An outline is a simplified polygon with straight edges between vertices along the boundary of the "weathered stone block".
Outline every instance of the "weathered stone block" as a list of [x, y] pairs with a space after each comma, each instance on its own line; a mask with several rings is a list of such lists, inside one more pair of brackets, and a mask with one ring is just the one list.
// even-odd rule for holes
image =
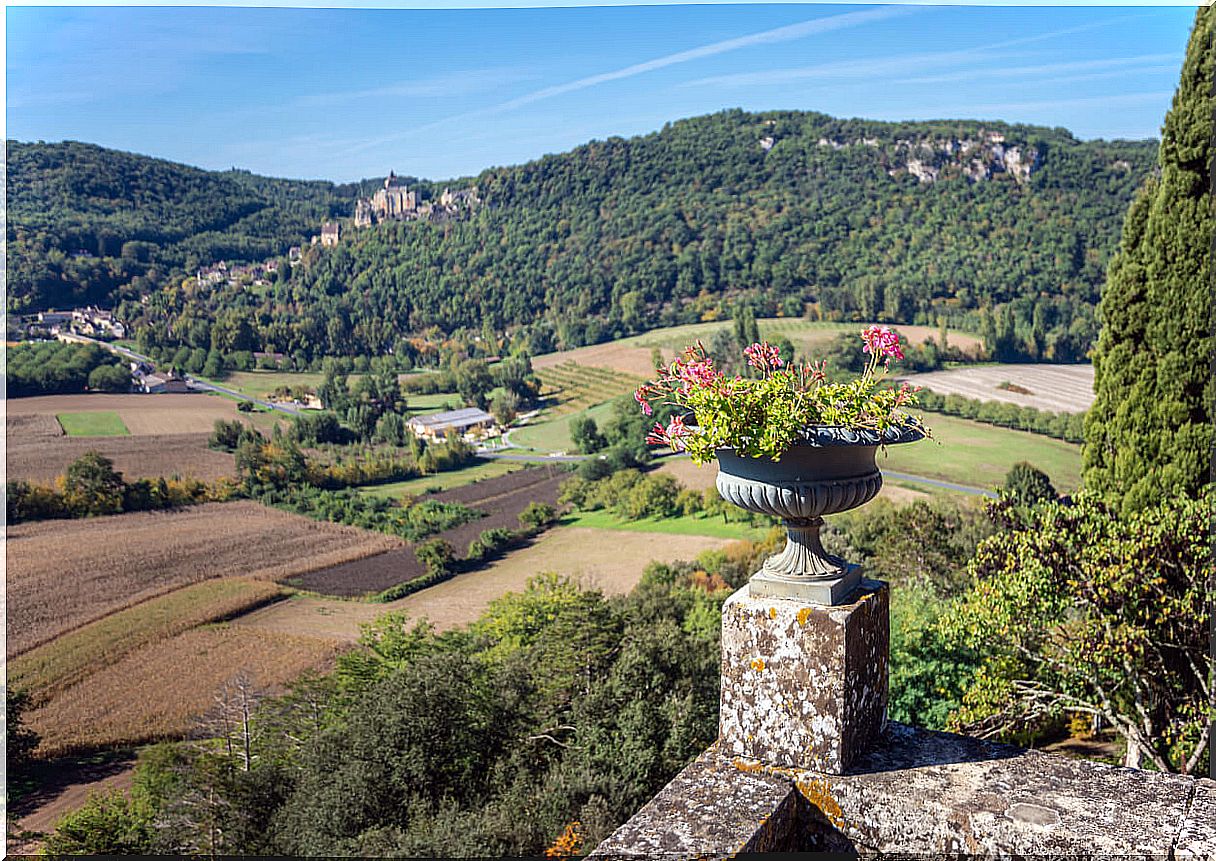
[[805, 827], [806, 803], [791, 782], [782, 776], [736, 770], [712, 748], [693, 761], [654, 798], [591, 853], [588, 860], [621, 858], [682, 859], [732, 858], [741, 853], [785, 851], [800, 848], [801, 832]]
[[721, 699], [719, 743], [722, 754], [748, 757], [769, 765], [808, 769], [831, 774], [842, 774], [882, 730], [885, 723], [888, 690], [887, 669], [889, 643], [888, 589], [885, 583], [865, 579], [850, 603], [831, 607], [775, 598], [751, 596], [746, 586], [730, 597], [723, 606]]

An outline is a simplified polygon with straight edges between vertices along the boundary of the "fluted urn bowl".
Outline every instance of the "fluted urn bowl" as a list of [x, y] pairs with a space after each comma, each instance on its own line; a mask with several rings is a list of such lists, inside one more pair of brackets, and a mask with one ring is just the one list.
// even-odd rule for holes
[[[752, 580], [752, 593], [783, 597], [822, 597], [821, 603], [836, 603], [861, 579], [856, 567], [824, 551], [819, 536], [824, 516], [851, 510], [873, 499], [882, 487], [882, 475], [875, 462], [879, 446], [918, 441], [925, 435], [918, 427], [883, 431], [827, 426], [810, 427], [778, 460], [741, 456], [732, 449], [718, 449], [719, 473], [716, 486], [723, 499], [749, 511], [783, 519], [787, 532], [786, 548], [766, 560]], [[799, 591], [800, 584], [827, 583], [828, 590]]]

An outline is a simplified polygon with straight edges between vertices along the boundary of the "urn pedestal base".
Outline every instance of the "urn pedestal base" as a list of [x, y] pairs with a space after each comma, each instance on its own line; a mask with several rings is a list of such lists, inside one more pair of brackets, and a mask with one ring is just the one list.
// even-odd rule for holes
[[861, 567], [824, 552], [819, 533], [824, 521], [821, 517], [785, 519], [784, 524], [787, 530], [787, 542], [783, 551], [768, 558], [749, 581], [750, 595], [760, 598], [778, 598], [832, 606], [846, 603], [861, 581]]
[[822, 606], [801, 601], [757, 596], [746, 586], [730, 597], [723, 606], [721, 695], [719, 749], [726, 755], [746, 757], [773, 766], [809, 769], [832, 774], [842, 774], [881, 732], [886, 722], [889, 641], [888, 588], [884, 582], [862, 579], [849, 604]]

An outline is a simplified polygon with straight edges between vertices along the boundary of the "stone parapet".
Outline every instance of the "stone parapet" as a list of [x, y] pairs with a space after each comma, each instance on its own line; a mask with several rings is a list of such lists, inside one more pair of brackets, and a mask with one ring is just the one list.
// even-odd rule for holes
[[868, 855], [879, 853], [955, 853], [980, 855], [1127, 856], [1168, 859], [1216, 859], [1216, 785], [1212, 781], [1106, 765], [891, 723], [873, 746], [843, 775], [768, 766], [710, 748], [593, 853], [593, 857], [723, 857], [747, 851], [833, 850]]

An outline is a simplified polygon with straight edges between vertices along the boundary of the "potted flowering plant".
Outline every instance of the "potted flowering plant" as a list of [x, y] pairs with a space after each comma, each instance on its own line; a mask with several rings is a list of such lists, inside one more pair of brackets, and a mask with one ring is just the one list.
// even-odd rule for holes
[[698, 465], [719, 460], [718, 490], [725, 499], [748, 510], [783, 518], [788, 533], [785, 550], [769, 558], [751, 581], [752, 595], [790, 597], [830, 604], [841, 602], [860, 581], [860, 569], [824, 552], [819, 535], [823, 515], [845, 511], [870, 501], [880, 490], [883, 479], [874, 459], [879, 446], [920, 440], [929, 433], [921, 420], [905, 411], [916, 403], [916, 390], [905, 383], [896, 389], [883, 384], [892, 360], [903, 359], [897, 333], [885, 326], [872, 326], [861, 332], [862, 350], [870, 356], [861, 377], [847, 382], [828, 382], [824, 362], [789, 366], [770, 343], [755, 343], [743, 351], [754, 375], [726, 377], [698, 342], [633, 395], [648, 416], [659, 401], [684, 410], [665, 426], [656, 423], [646, 441], [688, 453]]

